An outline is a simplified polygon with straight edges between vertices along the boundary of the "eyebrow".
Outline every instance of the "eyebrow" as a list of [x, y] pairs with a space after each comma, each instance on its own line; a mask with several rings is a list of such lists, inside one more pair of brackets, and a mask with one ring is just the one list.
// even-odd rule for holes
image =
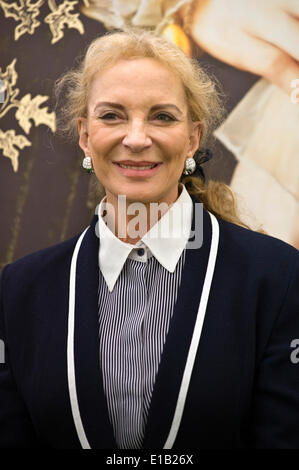
[[[169, 103], [160, 103], [162, 104], [157, 104], [151, 107], [151, 111], [154, 111], [165, 108], [171, 108], [175, 110], [181, 115], [183, 115], [183, 113], [176, 105]], [[105, 106], [107, 106], [122, 110], [126, 109], [125, 108], [124, 106], [118, 103], [117, 103], [105, 101], [103, 102], [99, 102], [95, 105], [94, 112], [100, 107]]]

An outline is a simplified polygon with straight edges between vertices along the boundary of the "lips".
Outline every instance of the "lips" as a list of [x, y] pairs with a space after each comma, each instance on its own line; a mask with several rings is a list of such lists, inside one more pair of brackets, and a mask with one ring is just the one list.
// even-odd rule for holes
[[128, 165], [122, 164], [118, 164], [120, 167], [128, 169], [143, 170], [151, 169], [155, 167], [157, 165], [155, 164], [151, 165], [139, 166]]
[[[132, 177], [140, 177], [151, 176], [155, 174], [160, 168], [162, 164], [161, 162], [143, 162], [137, 161], [139, 162], [127, 161], [123, 161], [119, 162], [113, 162], [118, 169], [121, 173], [122, 175]], [[134, 166], [135, 168], [125, 168], [119, 165], [121, 164], [123, 165]], [[154, 165], [154, 167], [150, 168], [142, 168], [146, 166], [151, 166]], [[138, 167], [143, 167], [139, 169], [136, 168]]]
[[113, 162], [113, 163], [126, 165], [135, 166], [141, 166], [139, 167], [147, 166], [151, 166], [155, 164], [155, 165], [161, 162], [140, 161], [123, 160], [125, 161]]

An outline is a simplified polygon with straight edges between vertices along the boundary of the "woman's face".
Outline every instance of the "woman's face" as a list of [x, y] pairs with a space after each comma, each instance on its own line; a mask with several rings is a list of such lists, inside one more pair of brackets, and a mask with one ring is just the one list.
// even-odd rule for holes
[[[139, 58], [128, 60], [120, 60], [110, 68], [97, 74], [92, 83], [89, 95], [87, 118], [79, 118], [78, 125], [80, 138], [79, 143], [86, 156], [91, 156], [95, 174], [105, 188], [108, 202], [115, 203], [119, 194], [126, 195], [127, 202], [139, 201], [144, 203], [159, 202], [173, 203], [178, 198], [178, 181], [182, 173], [186, 158], [192, 156], [198, 147], [200, 134], [199, 123], [192, 122], [189, 118], [188, 108], [184, 91], [181, 81], [170, 69], [151, 58]], [[124, 168], [119, 165], [125, 165], [131, 168]], [[153, 169], [147, 168], [155, 164]], [[134, 169], [137, 165], [140, 169]]]

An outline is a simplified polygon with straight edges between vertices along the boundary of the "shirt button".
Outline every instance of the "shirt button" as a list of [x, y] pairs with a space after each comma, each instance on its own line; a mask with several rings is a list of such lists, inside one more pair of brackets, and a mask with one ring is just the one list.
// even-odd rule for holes
[[137, 252], [139, 256], [143, 256], [145, 251], [143, 248], [141, 248], [137, 250]]

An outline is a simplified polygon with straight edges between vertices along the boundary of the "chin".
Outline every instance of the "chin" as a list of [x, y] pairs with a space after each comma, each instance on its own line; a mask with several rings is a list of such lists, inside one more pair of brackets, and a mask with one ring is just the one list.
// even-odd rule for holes
[[139, 202], [146, 203], [153, 202], [155, 199], [155, 195], [153, 192], [143, 193], [139, 192], [141, 191], [128, 191], [126, 194], [125, 192], [127, 200], [131, 201], [132, 202]]
[[120, 183], [116, 189], [116, 194], [121, 195], [125, 195], [127, 199], [134, 201], [141, 202], [150, 202], [153, 198], [157, 197], [157, 189], [154, 188], [153, 185], [148, 185], [144, 182], [138, 182], [140, 183], [134, 182], [136, 183], [122, 185]]

